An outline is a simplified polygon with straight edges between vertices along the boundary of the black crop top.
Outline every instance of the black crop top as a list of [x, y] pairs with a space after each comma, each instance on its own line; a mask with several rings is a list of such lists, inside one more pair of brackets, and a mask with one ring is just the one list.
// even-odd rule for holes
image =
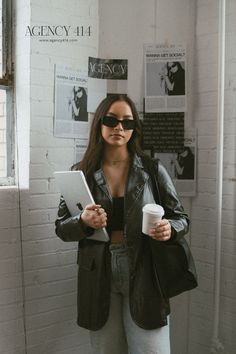
[[124, 197], [116, 197], [111, 199], [113, 199], [113, 210], [112, 214], [111, 227], [112, 231], [119, 230], [123, 230], [124, 226]]

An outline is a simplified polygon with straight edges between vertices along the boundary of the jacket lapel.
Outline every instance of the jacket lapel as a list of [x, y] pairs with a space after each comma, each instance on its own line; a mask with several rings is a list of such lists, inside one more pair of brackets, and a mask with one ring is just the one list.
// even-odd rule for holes
[[98, 169], [100, 170], [95, 171], [94, 176], [95, 181], [98, 186], [109, 199], [110, 200], [111, 200], [111, 196], [107, 186], [104, 174], [102, 168]]
[[135, 154], [128, 178], [126, 189], [126, 194], [125, 205], [126, 215], [128, 216], [130, 212], [134, 206], [141, 192], [142, 194], [144, 187], [144, 186], [149, 177], [148, 176], [148, 175], [144, 170], [143, 164], [142, 163], [141, 158], [136, 155]]
[[[131, 165], [126, 185], [125, 200], [125, 212], [128, 217], [130, 212], [135, 205], [135, 203], [139, 196], [142, 192], [145, 184], [149, 177], [147, 173], [144, 170], [141, 158], [135, 154], [134, 156], [132, 165]], [[95, 171], [94, 176], [95, 181], [98, 186], [109, 199], [111, 201], [111, 197], [105, 178], [102, 168], [98, 169], [100, 170]]]

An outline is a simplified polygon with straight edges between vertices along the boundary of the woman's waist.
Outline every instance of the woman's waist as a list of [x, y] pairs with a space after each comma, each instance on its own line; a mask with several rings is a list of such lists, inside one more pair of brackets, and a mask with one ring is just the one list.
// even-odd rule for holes
[[125, 241], [124, 233], [123, 230], [113, 230], [111, 233], [111, 244], [124, 243]]

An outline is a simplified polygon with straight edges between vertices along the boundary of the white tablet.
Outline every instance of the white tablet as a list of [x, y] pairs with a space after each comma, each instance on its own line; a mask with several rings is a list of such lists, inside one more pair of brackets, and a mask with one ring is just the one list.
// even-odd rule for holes
[[[67, 206], [72, 216], [78, 215], [79, 211], [82, 211], [86, 205], [95, 203], [92, 195], [87, 183], [84, 175], [82, 171], [78, 170], [79, 171], [60, 171], [54, 172], [55, 178], [60, 190], [61, 194], [64, 198]], [[102, 229], [95, 230], [93, 234], [86, 239], [90, 240], [94, 240], [106, 242], [110, 239], [105, 228], [100, 228]]]

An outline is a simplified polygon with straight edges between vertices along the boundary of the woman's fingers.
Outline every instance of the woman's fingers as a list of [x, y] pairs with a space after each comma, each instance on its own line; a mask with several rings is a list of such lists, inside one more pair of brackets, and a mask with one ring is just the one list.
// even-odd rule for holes
[[107, 222], [107, 215], [105, 211], [101, 206], [101, 205], [94, 204], [90, 204], [86, 206], [82, 214], [81, 213], [81, 218], [84, 223], [93, 228], [98, 229], [106, 226]]
[[94, 204], [89, 204], [85, 206], [84, 210], [96, 210], [102, 207], [100, 206], [102, 205]]
[[166, 219], [162, 219], [161, 221], [157, 223], [156, 227], [151, 229], [149, 235], [150, 236], [155, 239], [161, 241], [166, 241], [170, 239], [171, 235], [171, 226], [170, 222]]

